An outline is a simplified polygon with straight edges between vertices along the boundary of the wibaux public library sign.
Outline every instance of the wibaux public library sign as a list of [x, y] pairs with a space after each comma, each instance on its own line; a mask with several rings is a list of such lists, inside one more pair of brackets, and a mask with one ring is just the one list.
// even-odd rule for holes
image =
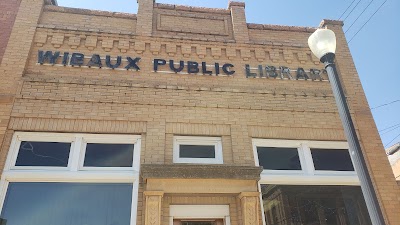
[[[78, 67], [97, 68], [104, 68], [116, 70], [132, 70], [139, 71], [141, 58], [127, 56], [123, 58], [122, 56], [112, 57], [109, 55], [102, 57], [98, 54], [94, 54], [90, 56], [86, 56], [81, 53], [77, 53], [45, 51], [39, 50], [38, 53], [38, 64], [43, 65], [54, 65]], [[234, 64], [228, 63], [217, 63], [209, 64], [206, 62], [202, 62], [175, 60], [169, 60], [156, 58], [152, 60], [153, 66], [153, 72], [157, 72], [183, 74], [195, 74], [221, 76], [232, 76], [236, 73]], [[312, 68], [308, 70], [301, 68], [292, 69], [288, 67], [284, 66], [259, 65], [256, 67], [251, 67], [248, 63], [244, 66], [246, 77], [249, 78], [276, 78], [294, 80], [320, 80], [318, 81], [328, 80], [325, 70], [317, 69]]]

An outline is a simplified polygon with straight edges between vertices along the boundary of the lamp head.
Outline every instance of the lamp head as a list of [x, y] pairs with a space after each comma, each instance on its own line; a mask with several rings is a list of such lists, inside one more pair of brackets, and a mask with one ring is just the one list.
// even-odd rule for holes
[[308, 40], [308, 44], [311, 50], [315, 56], [319, 59], [320, 59], [324, 56], [329, 53], [333, 53], [334, 54], [336, 50], [336, 38], [335, 34], [332, 30], [326, 29], [320, 29], [322, 28], [318, 29], [310, 36]]

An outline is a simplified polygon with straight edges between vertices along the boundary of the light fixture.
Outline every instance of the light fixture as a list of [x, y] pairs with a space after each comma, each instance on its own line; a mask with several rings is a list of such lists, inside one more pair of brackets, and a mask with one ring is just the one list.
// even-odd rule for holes
[[310, 36], [308, 40], [308, 44], [311, 50], [315, 56], [319, 59], [320, 59], [325, 55], [329, 53], [331, 53], [335, 54], [336, 50], [336, 38], [335, 34], [332, 30], [326, 29], [320, 29], [322, 28], [318, 29]]

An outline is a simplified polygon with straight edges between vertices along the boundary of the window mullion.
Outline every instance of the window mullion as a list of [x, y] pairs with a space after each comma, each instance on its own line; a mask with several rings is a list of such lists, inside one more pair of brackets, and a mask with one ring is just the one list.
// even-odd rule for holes
[[83, 138], [80, 136], [79, 136], [75, 138], [75, 140], [72, 145], [71, 152], [70, 166], [70, 170], [73, 171], [78, 171], [79, 169], [79, 165], [81, 153], [83, 146]]
[[314, 175], [315, 173], [314, 165], [311, 153], [311, 151], [307, 144], [302, 143], [300, 149], [301, 147], [302, 157], [302, 158], [304, 162], [304, 171], [305, 171], [307, 175]]

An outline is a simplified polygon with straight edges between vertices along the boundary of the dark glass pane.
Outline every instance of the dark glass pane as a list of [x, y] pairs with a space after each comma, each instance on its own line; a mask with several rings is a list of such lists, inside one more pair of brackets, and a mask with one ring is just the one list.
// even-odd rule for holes
[[7, 193], [3, 209], [0, 217], [5, 220], [7, 225], [54, 225], [58, 224], [89, 225], [130, 225], [132, 189], [132, 184], [97, 184], [75, 183], [10, 183], [8, 187]]
[[45, 166], [64, 167], [68, 167], [68, 162], [71, 145], [71, 143], [51, 142], [34, 142], [22, 141], [19, 150], [15, 166]]
[[354, 171], [354, 168], [348, 150], [336, 149], [333, 150], [329, 149], [311, 149], [311, 151], [315, 168], [315, 170], [336, 171]]
[[134, 144], [109, 144], [87, 143], [85, 158], [84, 162], [84, 166], [93, 167], [132, 167], [133, 161]]
[[266, 225], [286, 224], [297, 225], [371, 225], [364, 199], [360, 187], [354, 186], [308, 186], [286, 185], [261, 185]]
[[273, 170], [301, 170], [301, 166], [297, 148], [284, 148], [262, 147], [257, 147], [258, 157], [260, 166], [263, 166], [264, 169]]
[[179, 157], [182, 158], [215, 158], [215, 146], [213, 145], [207, 146], [209, 145], [180, 145]]

